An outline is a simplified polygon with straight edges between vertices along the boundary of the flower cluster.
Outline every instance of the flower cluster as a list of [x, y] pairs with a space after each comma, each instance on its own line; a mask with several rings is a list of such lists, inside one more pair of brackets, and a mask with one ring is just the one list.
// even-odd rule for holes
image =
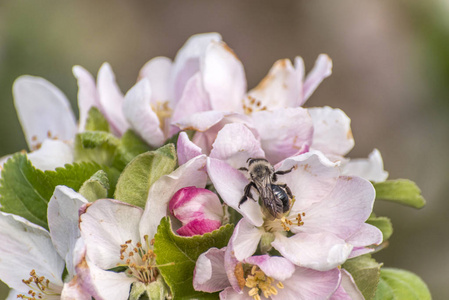
[[[232, 299], [381, 299], [389, 290], [387, 284], [378, 284], [389, 271], [371, 258], [371, 254], [384, 248], [391, 233], [391, 223], [388, 218], [375, 216], [372, 211], [376, 197], [420, 207], [425, 204], [414, 183], [404, 180], [387, 181], [380, 152], [376, 149], [365, 159], [351, 159], [345, 156], [355, 146], [349, 119], [341, 109], [326, 107], [305, 108], [305, 103], [324, 79], [332, 73], [332, 62], [326, 54], [319, 55], [312, 70], [306, 74], [302, 58], [278, 60], [255, 88], [248, 90], [243, 65], [217, 32], [192, 36], [178, 52], [174, 60], [164, 57], [153, 58], [141, 68], [136, 84], [125, 94], [121, 93], [109, 63], [102, 64], [96, 80], [85, 68], [76, 65], [72, 70], [78, 82], [79, 121], [77, 122], [65, 95], [45, 79], [29, 76], [18, 77], [13, 87], [14, 101], [30, 152], [6, 156], [1, 160], [0, 213], [0, 278], [12, 289], [8, 299], [174, 299], [209, 298]], [[406, 272], [424, 287], [420, 292], [428, 295], [424, 284], [414, 275]], [[405, 189], [412, 200], [402, 197]]]

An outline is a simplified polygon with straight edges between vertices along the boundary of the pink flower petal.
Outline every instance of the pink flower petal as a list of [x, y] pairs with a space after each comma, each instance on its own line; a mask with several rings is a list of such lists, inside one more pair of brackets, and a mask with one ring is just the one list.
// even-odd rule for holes
[[312, 117], [314, 130], [313, 137], [313, 142], [311, 148], [318, 150], [326, 154], [341, 156], [343, 156], [349, 152], [354, 146], [354, 141], [350, 125], [350, 120], [344, 112], [339, 109], [334, 109], [327, 106], [325, 107], [307, 109], [311, 117]]
[[182, 236], [187, 236], [202, 235], [206, 233], [211, 232], [221, 227], [221, 221], [206, 219], [198, 219], [185, 223], [187, 224], [183, 226], [176, 230], [177, 233]]
[[165, 139], [165, 137], [160, 127], [160, 122], [158, 117], [151, 107], [150, 102], [152, 92], [149, 80], [145, 78], [140, 81], [132, 88], [127, 92], [123, 105], [123, 113], [131, 126], [142, 138], [146, 142], [154, 147], [158, 147], [162, 145]]
[[[172, 123], [176, 124], [184, 118], [198, 112], [208, 111], [211, 110], [208, 96], [206, 92], [203, 87], [202, 83], [201, 74], [198, 72], [190, 78], [187, 82], [182, 96], [174, 109], [172, 117]], [[176, 132], [173, 128], [170, 133], [173, 134]], [[175, 125], [172, 127], [176, 129]]]
[[210, 293], [216, 292], [222, 290], [230, 285], [226, 272], [224, 265], [224, 253], [226, 248], [219, 249], [215, 248], [210, 248], [208, 251], [200, 255], [197, 260], [193, 278], [193, 285], [196, 291], [202, 291]]
[[325, 54], [320, 54], [317, 59], [314, 67], [309, 73], [306, 78], [304, 82], [303, 89], [303, 103], [305, 103], [315, 90], [322, 81], [326, 78], [331, 75], [332, 71], [332, 60]]
[[31, 150], [36, 150], [44, 140], [49, 138], [63, 140], [73, 140], [77, 130], [76, 122], [69, 101], [63, 93], [54, 85], [43, 78], [25, 75], [20, 77], [14, 82], [13, 89], [14, 104], [29, 148]]
[[151, 103], [155, 103], [158, 101], [162, 102], [169, 101], [171, 98], [169, 87], [169, 80], [172, 68], [172, 63], [170, 59], [166, 57], [155, 57], [146, 63], [142, 68], [139, 73], [139, 81], [144, 78], [146, 78], [149, 80], [151, 87]]
[[211, 150], [210, 157], [226, 161], [228, 164], [237, 169], [241, 167], [245, 167], [247, 164], [246, 162], [248, 158], [261, 157], [265, 157], [265, 154], [261, 147], [260, 143], [246, 126], [240, 123], [233, 123], [226, 125], [219, 131]]
[[115, 80], [115, 76], [110, 65], [108, 63], [104, 63], [101, 67], [98, 73], [97, 80], [97, 86], [99, 97], [99, 101], [102, 107], [102, 111], [104, 112], [105, 116], [108, 121], [112, 131], [116, 134], [121, 135], [127, 130], [129, 126], [122, 111], [122, 106], [124, 98]]
[[169, 207], [170, 212], [179, 220], [184, 224], [192, 221], [205, 219], [217, 221], [221, 224], [221, 221], [223, 217], [223, 208], [217, 195], [209, 190], [192, 186], [179, 189], [170, 200]]
[[201, 112], [192, 114], [185, 117], [178, 121], [173, 123], [174, 125], [178, 127], [182, 130], [186, 130], [205, 131], [207, 130], [222, 120], [225, 115], [225, 113], [217, 111], [209, 111], [205, 112]]
[[185, 132], [181, 132], [178, 137], [177, 145], [178, 165], [182, 165], [191, 159], [202, 154], [202, 152], [201, 148], [196, 145], [192, 142], [190, 140], [188, 136]]
[[333, 234], [325, 232], [320, 232], [311, 234], [307, 233], [298, 233], [288, 238], [278, 232], [275, 236], [275, 240], [272, 242], [272, 246], [278, 250], [282, 255], [296, 265], [320, 271], [326, 271], [335, 268], [345, 262], [352, 250], [352, 246], [347, 243]]
[[372, 225], [365, 223], [363, 223], [359, 230], [351, 236], [346, 240], [349, 244], [350, 243], [355, 247], [361, 247], [373, 245], [378, 245], [382, 242], [383, 238], [382, 233], [378, 228]]
[[76, 78], [78, 83], [78, 94], [79, 120], [79, 131], [84, 131], [87, 117], [89, 111], [91, 107], [100, 107], [100, 105], [96, 85], [95, 80], [91, 74], [87, 70], [80, 66], [74, 66], [72, 70], [73, 74]]
[[262, 147], [266, 154], [266, 158], [273, 164], [280, 162], [282, 160], [295, 154], [306, 145], [312, 145], [313, 127], [312, 121], [306, 109], [298, 108], [279, 109], [275, 111], [260, 111], [252, 114], [254, 125], [260, 135]]
[[205, 33], [203, 34], [197, 34], [190, 37], [178, 52], [174, 61], [170, 82], [171, 82], [171, 86], [170, 90], [173, 91], [173, 106], [175, 107], [181, 97], [187, 82], [200, 68], [200, 60], [202, 56], [204, 56], [207, 46], [213, 41], [221, 41], [221, 36], [217, 33]]
[[91, 204], [80, 217], [80, 225], [81, 235], [85, 241], [88, 257], [94, 264], [103, 269], [115, 268], [120, 261], [120, 246], [130, 239], [134, 243], [140, 242], [141, 239], [139, 235], [138, 225], [142, 215], [142, 209], [116, 200], [104, 199], [100, 199]]
[[263, 224], [262, 213], [259, 204], [249, 198], [239, 209], [239, 203], [244, 193], [244, 189], [248, 182], [248, 181], [241, 171], [239, 171], [229, 165], [226, 162], [212, 158], [208, 158], [207, 163], [207, 171], [212, 182], [218, 193], [225, 202], [240, 213], [251, 223], [256, 226], [260, 226]]
[[209, 94], [211, 106], [214, 110], [223, 111], [230, 111], [239, 113], [243, 112], [242, 100], [246, 90], [246, 80], [243, 65], [232, 50], [223, 42], [213, 42], [208, 46], [201, 68], [204, 87]]

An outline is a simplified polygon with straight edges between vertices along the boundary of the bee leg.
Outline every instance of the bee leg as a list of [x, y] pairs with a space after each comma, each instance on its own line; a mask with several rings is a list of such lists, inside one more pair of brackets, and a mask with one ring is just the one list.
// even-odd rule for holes
[[253, 199], [251, 200], [256, 201], [253, 197], [251, 191], [251, 187], [253, 187], [257, 188], [253, 182], [250, 182], [249, 184], [245, 186], [244, 190], [244, 194], [239, 202], [238, 207], [239, 209], [240, 207], [240, 205], [244, 203], [247, 199], [248, 198]]
[[295, 167], [294, 165], [293, 167], [288, 170], [280, 171], [278, 171], [274, 172], [273, 177], [277, 179], [277, 177], [275, 176], [279, 175], [283, 175], [291, 172]]

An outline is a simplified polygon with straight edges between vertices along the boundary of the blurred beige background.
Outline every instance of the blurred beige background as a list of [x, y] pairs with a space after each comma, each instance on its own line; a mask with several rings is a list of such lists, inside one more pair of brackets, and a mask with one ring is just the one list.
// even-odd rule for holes
[[[387, 266], [407, 269], [420, 275], [427, 283], [435, 299], [449, 299], [448, 277], [449, 261], [448, 217], [449, 213], [448, 155], [449, 103], [449, 5], [446, 0], [408, 1], [323, 1], [256, 0], [198, 1], [189, 0], [179, 1], [45, 1], [3, 0], [0, 4], [0, 156], [26, 148], [13, 105], [11, 90], [14, 79], [23, 74], [42, 76], [57, 85], [69, 98], [76, 110], [76, 82], [71, 73], [71, 66], [80, 64], [95, 74], [102, 63], [107, 60], [113, 67], [122, 91], [127, 91], [134, 83], [140, 67], [152, 57], [162, 55], [172, 58], [188, 37], [195, 33], [217, 31], [237, 54], [245, 66], [249, 87], [255, 86], [277, 59], [302, 56], [309, 70], [319, 53], [328, 53], [334, 62], [333, 76], [325, 80], [306, 105], [340, 107], [352, 120], [352, 128], [356, 143], [350, 157], [366, 157], [374, 147], [380, 149], [391, 178], [408, 178], [417, 182], [429, 203], [423, 210], [417, 210], [388, 203], [376, 203], [374, 212], [391, 218], [395, 229], [388, 248], [375, 256]], [[4, 291], [0, 299], [7, 297]]]

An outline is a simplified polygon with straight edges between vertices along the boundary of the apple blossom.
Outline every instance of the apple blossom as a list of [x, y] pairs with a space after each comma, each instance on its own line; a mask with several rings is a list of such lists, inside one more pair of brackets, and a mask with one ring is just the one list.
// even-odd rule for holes
[[[242, 260], [252, 255], [261, 241], [262, 251], [268, 251], [272, 246], [285, 257], [297, 265], [322, 271], [332, 269], [345, 262], [347, 258], [371, 251], [366, 246], [382, 242], [382, 234], [376, 227], [364, 223], [371, 213], [375, 195], [374, 188], [367, 180], [357, 177], [342, 176], [338, 164], [330, 161], [320, 152], [312, 151], [285, 160], [277, 166], [276, 170], [293, 170], [278, 178], [289, 187], [294, 197], [290, 209], [283, 217], [274, 219], [264, 214], [256, 202], [249, 200], [239, 206], [248, 179], [237, 169], [249, 157], [263, 157], [263, 153], [258, 142], [243, 124], [229, 124], [222, 129], [216, 139], [207, 164], [208, 173], [217, 191], [225, 202], [245, 217], [237, 224], [232, 241], [237, 259]], [[248, 138], [235, 140], [232, 144], [224, 142], [232, 139], [236, 131]], [[358, 252], [351, 256], [353, 250]]]
[[170, 212], [184, 225], [175, 232], [183, 236], [201, 235], [219, 228], [222, 224], [223, 216], [223, 208], [217, 195], [209, 190], [192, 186], [179, 189], [170, 201], [169, 206]]
[[221, 291], [219, 299], [246, 299], [250, 300], [267, 299], [327, 299], [337, 288], [340, 282], [340, 272], [337, 268], [322, 272], [296, 266], [286, 259], [282, 257], [263, 255], [249, 257], [239, 262], [232, 254], [232, 246], [223, 249], [212, 248], [200, 255], [196, 263], [193, 282], [195, 289], [200, 291], [211, 292]]
[[[114, 297], [118, 299], [127, 299], [132, 284], [138, 284], [146, 286], [157, 285], [163, 290], [163, 284], [161, 285], [154, 254], [152, 241], [160, 221], [167, 213], [170, 200], [177, 191], [187, 186], [206, 187], [206, 174], [203, 170], [207, 158], [203, 155], [195, 158], [180, 167], [172, 173], [161, 177], [150, 188], [146, 205], [144, 210], [138, 207], [112, 199], [100, 199], [86, 206], [81, 213], [79, 226], [86, 245], [86, 263], [90, 266], [90, 271], [82, 276], [90, 281], [103, 299], [110, 299]], [[125, 268], [125, 272], [117, 273], [110, 270], [119, 266]]]
[[[0, 278], [13, 289], [7, 299], [19, 298], [32, 299], [91, 299], [91, 294], [82, 288], [76, 276], [75, 266], [80, 256], [80, 248], [75, 247], [79, 239], [78, 218], [78, 208], [87, 201], [79, 194], [64, 186], [58, 186], [49, 203], [48, 210], [48, 216], [50, 232], [18, 216], [4, 213], [0, 213], [0, 235], [3, 242], [0, 246], [0, 252], [2, 259], [0, 266]], [[64, 264], [68, 272], [68, 276], [63, 279]]]

